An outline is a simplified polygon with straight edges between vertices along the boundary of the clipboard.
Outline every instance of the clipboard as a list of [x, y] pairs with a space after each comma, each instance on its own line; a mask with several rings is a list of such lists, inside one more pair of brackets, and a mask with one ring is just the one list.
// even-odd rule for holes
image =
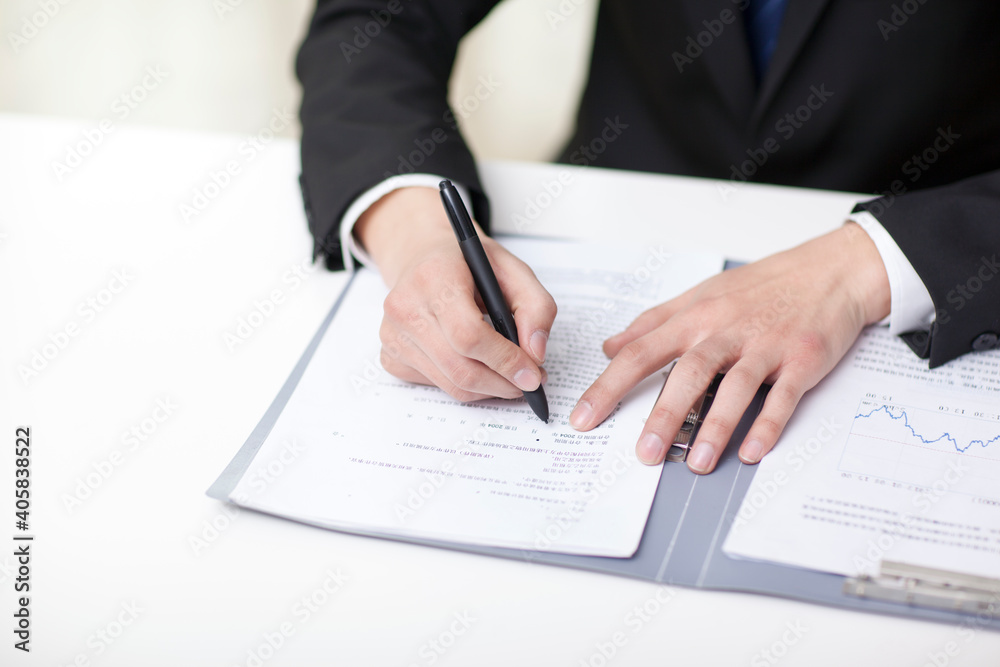
[[[854, 578], [767, 562], [733, 558], [723, 552], [722, 545], [758, 468], [741, 463], [736, 452], [762, 405], [768, 388], [759, 389], [735, 430], [713, 473], [703, 476], [692, 473], [683, 462], [709, 409], [720, 378], [716, 380], [688, 416], [667, 456], [639, 547], [631, 558], [612, 558], [482, 546], [406, 537], [361, 529], [346, 532], [434, 547], [628, 577], [668, 585], [771, 595], [847, 609], [1000, 630], [1000, 580], [883, 561], [879, 576]], [[207, 491], [209, 496], [226, 502], [281, 414], [353, 282], [353, 275], [270, 406], [234, 458]], [[727, 262], [724, 269], [733, 268], [741, 263]]]

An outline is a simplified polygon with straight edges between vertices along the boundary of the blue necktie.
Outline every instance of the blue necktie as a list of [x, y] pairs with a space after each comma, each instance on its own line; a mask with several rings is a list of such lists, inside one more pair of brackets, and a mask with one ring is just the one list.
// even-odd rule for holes
[[751, 50], [752, 61], [757, 81], [761, 81], [766, 70], [776, 45], [780, 26], [788, 0], [749, 0], [749, 4], [745, 11], [744, 19]]

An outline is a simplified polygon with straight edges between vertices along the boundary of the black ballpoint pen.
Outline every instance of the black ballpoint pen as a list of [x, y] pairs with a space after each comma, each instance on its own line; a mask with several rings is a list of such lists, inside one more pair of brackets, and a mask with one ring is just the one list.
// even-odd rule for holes
[[[440, 183], [440, 192], [443, 203], [459, 242], [461, 250], [496, 331], [515, 344], [519, 345], [517, 329], [514, 319], [502, 292], [468, 212], [457, 190], [449, 180], [445, 180]], [[532, 391], [524, 391], [524, 395], [530, 407], [542, 421], [547, 423], [549, 415], [548, 403], [543, 388], [540, 386]]]

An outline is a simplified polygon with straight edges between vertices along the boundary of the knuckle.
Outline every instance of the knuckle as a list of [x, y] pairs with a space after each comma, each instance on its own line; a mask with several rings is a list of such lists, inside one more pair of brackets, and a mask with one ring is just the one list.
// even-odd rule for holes
[[[688, 413], [688, 409], [680, 410], [672, 406], [657, 404], [650, 413], [648, 420], [659, 428], [663, 428], [669, 424], [679, 424]], [[673, 438], [676, 434], [671, 432], [668, 437]]]
[[448, 369], [446, 374], [448, 379], [457, 389], [464, 390], [470, 390], [474, 388], [479, 375], [479, 369], [472, 363], [467, 360], [463, 359], [452, 364]]
[[708, 434], [713, 435], [726, 434], [730, 433], [735, 425], [732, 418], [729, 414], [710, 414], [703, 423], [700, 430], [702, 434]]
[[722, 320], [728, 321], [732, 317], [734, 308], [732, 303], [727, 303], [726, 299], [713, 296], [704, 296], [689, 305], [685, 314], [689, 320], [699, 323], [716, 323]]
[[799, 392], [787, 384], [781, 383], [777, 383], [768, 391], [768, 400], [772, 402], [776, 409], [786, 413], [790, 413], [799, 400]]
[[401, 369], [403, 365], [397, 361], [397, 356], [391, 355], [384, 347], [380, 352], [380, 363], [386, 371], [394, 375], [398, 375], [398, 373]]
[[641, 338], [628, 342], [616, 355], [616, 359], [621, 359], [620, 363], [630, 366], [643, 366], [649, 358], [651, 352], [649, 344]]
[[616, 403], [618, 399], [611, 391], [603, 379], [599, 378], [581, 397], [581, 401], [586, 401], [590, 403], [597, 412], [601, 412], [607, 406], [612, 406]]
[[446, 392], [453, 398], [463, 403], [467, 403], [480, 399], [479, 395], [456, 386], [451, 387], [446, 389]]
[[410, 301], [397, 290], [391, 290], [383, 302], [383, 310], [387, 318], [396, 321], [403, 321], [405, 318], [410, 308]]
[[727, 384], [735, 388], [746, 391], [751, 389], [755, 389], [760, 383], [760, 378], [747, 367], [743, 365], [738, 364], [726, 372]]
[[554, 320], [558, 312], [558, 307], [553, 297], [546, 291], [544, 297], [539, 300], [539, 306], [544, 317], [548, 319]]
[[489, 366], [504, 375], [511, 375], [525, 365], [522, 361], [522, 353], [520, 349], [513, 344], [501, 344], [493, 355]]
[[717, 361], [703, 345], [699, 345], [687, 351], [684, 355], [684, 367], [693, 373], [699, 376], [704, 375], [709, 368], [714, 375], [717, 365]]
[[479, 324], [467, 322], [461, 322], [452, 327], [450, 335], [452, 346], [457, 352], [465, 356], [469, 356], [477, 347], [483, 334], [483, 329]]
[[775, 442], [783, 429], [783, 422], [776, 420], [772, 415], [761, 413], [754, 422], [754, 429], [763, 435], [765, 441]]
[[826, 337], [817, 332], [804, 332], [797, 337], [796, 344], [796, 353], [795, 358], [804, 363], [816, 364], [816, 360], [824, 360], [830, 357], [830, 343]]
[[384, 319], [395, 324], [401, 329], [412, 331], [420, 331], [425, 327], [428, 314], [426, 310], [416, 306], [413, 300], [398, 290], [393, 290], [387, 296], [383, 303]]
[[713, 365], [705, 361], [703, 354], [692, 355], [693, 351], [689, 351], [679, 360], [670, 373], [670, 382], [678, 382], [683, 386], [695, 387], [703, 391], [717, 372]]

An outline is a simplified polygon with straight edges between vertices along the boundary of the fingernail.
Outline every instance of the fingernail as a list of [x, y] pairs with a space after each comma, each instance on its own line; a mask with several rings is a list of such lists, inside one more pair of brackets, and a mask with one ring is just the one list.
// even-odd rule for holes
[[544, 360], [548, 335], [542, 331], [537, 331], [531, 336], [529, 344], [532, 352], [540, 363]]
[[709, 469], [714, 457], [714, 447], [705, 441], [697, 445], [691, 453], [687, 460], [690, 468], [694, 471], [701, 474], [708, 473]]
[[664, 444], [662, 439], [655, 433], [646, 434], [638, 443], [636, 450], [637, 456], [642, 463], [649, 465], [653, 465], [659, 462], [663, 454]]
[[763, 446], [761, 442], [755, 439], [748, 442], [744, 445], [740, 453], [740, 458], [744, 463], [755, 464], [761, 459], [763, 451]]
[[523, 391], [532, 391], [538, 388], [539, 384], [539, 377], [527, 367], [518, 371], [513, 377], [513, 381], [516, 386]]
[[576, 429], [581, 429], [591, 422], [593, 415], [593, 410], [591, 405], [586, 401], [580, 401], [574, 409], [570, 417], [570, 424]]

